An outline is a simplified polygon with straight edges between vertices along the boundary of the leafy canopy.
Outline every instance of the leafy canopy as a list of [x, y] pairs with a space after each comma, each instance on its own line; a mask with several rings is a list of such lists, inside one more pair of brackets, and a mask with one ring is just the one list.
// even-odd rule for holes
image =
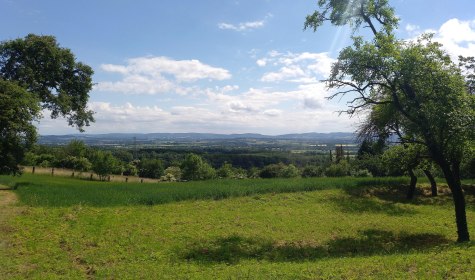
[[93, 70], [88, 66], [80, 62], [76, 62], [75, 57], [69, 49], [60, 47], [54, 36], [41, 36], [30, 34], [25, 37], [0, 43], [0, 80], [13, 81], [37, 98], [43, 109], [51, 110], [51, 117], [56, 118], [60, 116], [67, 118], [69, 125], [75, 126], [81, 131], [93, 121], [93, 112], [87, 109], [88, 93], [92, 88], [92, 78]]
[[40, 117], [40, 109], [36, 98], [28, 93], [25, 89], [11, 82], [0, 79], [0, 170], [0, 174], [17, 174], [21, 172], [17, 164], [23, 159], [25, 152], [36, 142], [36, 129], [32, 123]]

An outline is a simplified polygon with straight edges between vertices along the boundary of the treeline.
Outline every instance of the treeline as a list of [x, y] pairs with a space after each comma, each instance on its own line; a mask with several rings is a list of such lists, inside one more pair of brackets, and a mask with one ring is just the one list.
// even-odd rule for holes
[[[342, 146], [336, 146], [334, 150], [329, 150], [324, 153], [318, 152], [309, 152], [297, 154], [288, 153], [258, 152], [251, 153], [245, 150], [229, 151], [216, 149], [196, 152], [177, 150], [163, 150], [149, 149], [137, 150], [93, 148], [86, 145], [81, 141], [74, 140], [64, 146], [38, 146], [26, 155], [23, 165], [31, 166], [65, 168], [82, 172], [91, 171], [95, 173], [104, 181], [111, 174], [157, 179], [164, 181], [201, 180], [220, 178], [282, 178], [305, 177], [336, 177], [345, 176], [364, 177], [375, 176], [379, 177], [408, 175], [413, 176], [425, 176], [428, 172], [433, 178], [442, 176], [441, 172], [423, 156], [422, 152], [414, 148], [397, 145], [389, 146], [385, 143], [367, 141], [363, 142], [356, 154], [352, 154]], [[461, 170], [464, 178], [475, 178], [475, 153], [468, 152]]]

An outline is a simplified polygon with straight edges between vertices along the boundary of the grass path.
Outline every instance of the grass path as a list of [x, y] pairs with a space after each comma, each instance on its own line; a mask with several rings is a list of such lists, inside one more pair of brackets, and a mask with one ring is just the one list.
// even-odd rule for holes
[[9, 224], [8, 219], [18, 214], [20, 207], [13, 207], [18, 200], [16, 194], [12, 191], [8, 190], [8, 188], [0, 184], [0, 259], [2, 258], [1, 255], [5, 253], [5, 249], [10, 245], [8, 241], [8, 236], [13, 230]]

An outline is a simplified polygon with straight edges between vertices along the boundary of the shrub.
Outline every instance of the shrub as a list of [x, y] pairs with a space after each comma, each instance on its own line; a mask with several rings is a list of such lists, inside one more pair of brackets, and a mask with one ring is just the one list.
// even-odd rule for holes
[[139, 162], [138, 167], [138, 173], [140, 177], [153, 178], [160, 178], [163, 174], [164, 170], [163, 165], [161, 160], [157, 159], [144, 159]]
[[344, 160], [343, 160], [339, 162], [340, 163], [330, 165], [325, 171], [325, 175], [329, 177], [338, 177], [349, 176], [350, 174], [350, 166], [348, 162]]
[[261, 171], [259, 175], [263, 178], [291, 178], [300, 176], [300, 171], [294, 165], [290, 164], [291, 165], [286, 165], [282, 163], [277, 163], [279, 164], [271, 164], [264, 167]]
[[182, 178], [186, 180], [204, 180], [214, 178], [216, 175], [216, 171], [207, 163], [199, 156], [195, 154], [188, 154], [183, 162], [181, 166], [182, 174]]
[[312, 166], [306, 166], [302, 172], [302, 177], [306, 178], [315, 177], [322, 177], [324, 173], [324, 168], [320, 166], [316, 166], [310, 165]]

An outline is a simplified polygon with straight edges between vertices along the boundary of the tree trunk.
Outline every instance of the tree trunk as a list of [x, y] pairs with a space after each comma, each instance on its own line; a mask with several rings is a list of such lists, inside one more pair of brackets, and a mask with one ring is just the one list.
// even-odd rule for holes
[[407, 194], [407, 199], [413, 199], [416, 188], [417, 178], [414, 173], [412, 169], [409, 169], [408, 172], [411, 179], [410, 182], [409, 188]]
[[461, 185], [458, 166], [454, 165], [452, 169], [446, 165], [441, 167], [446, 179], [448, 185], [452, 193], [455, 209], [456, 220], [457, 230], [458, 237], [457, 242], [466, 242], [470, 241], [466, 215], [466, 210], [464, 194]]
[[437, 190], [437, 185], [435, 180], [433, 176], [429, 170], [423, 170], [423, 171], [429, 180], [430, 181], [432, 194], [431, 194], [433, 197], [438, 195]]

